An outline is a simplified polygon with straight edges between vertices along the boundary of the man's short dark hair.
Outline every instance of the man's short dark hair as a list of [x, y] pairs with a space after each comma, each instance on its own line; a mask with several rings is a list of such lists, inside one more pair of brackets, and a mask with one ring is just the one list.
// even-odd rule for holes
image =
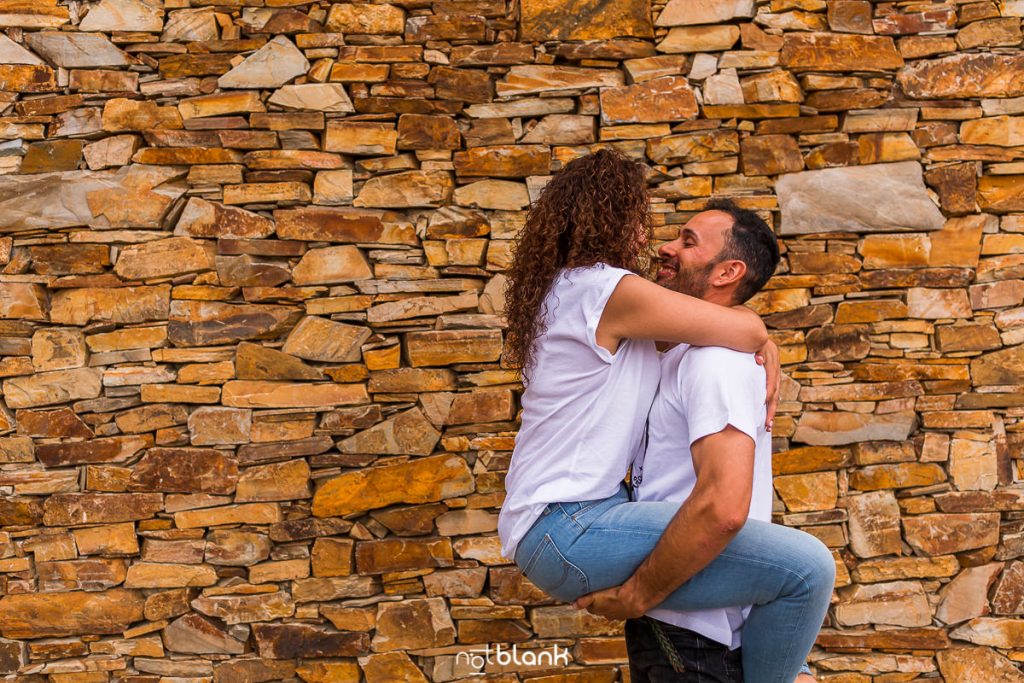
[[729, 198], [716, 198], [708, 202], [705, 209], [721, 211], [730, 215], [734, 222], [719, 256], [719, 260], [740, 260], [746, 264], [747, 270], [735, 292], [736, 304], [744, 303], [763, 288], [775, 271], [780, 260], [779, 246], [772, 230], [754, 211], [740, 208]]

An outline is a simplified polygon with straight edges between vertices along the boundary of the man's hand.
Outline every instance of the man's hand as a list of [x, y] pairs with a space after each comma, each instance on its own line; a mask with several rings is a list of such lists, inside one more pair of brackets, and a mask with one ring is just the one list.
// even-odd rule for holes
[[781, 369], [779, 349], [773, 341], [769, 340], [763, 347], [756, 352], [755, 358], [757, 362], [765, 367], [767, 384], [766, 417], [765, 428], [771, 432], [775, 413], [777, 409], [781, 384]]
[[572, 605], [578, 609], [585, 609], [590, 613], [610, 619], [617, 619], [621, 620], [640, 617], [647, 611], [642, 606], [638, 605], [624, 585], [618, 586], [587, 594], [576, 599]]

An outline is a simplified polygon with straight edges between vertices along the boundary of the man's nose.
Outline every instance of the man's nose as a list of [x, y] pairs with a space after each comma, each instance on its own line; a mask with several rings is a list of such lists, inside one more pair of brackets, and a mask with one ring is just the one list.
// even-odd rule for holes
[[676, 248], [678, 240], [664, 243], [658, 250], [659, 256], [663, 258], [674, 258], [676, 254]]

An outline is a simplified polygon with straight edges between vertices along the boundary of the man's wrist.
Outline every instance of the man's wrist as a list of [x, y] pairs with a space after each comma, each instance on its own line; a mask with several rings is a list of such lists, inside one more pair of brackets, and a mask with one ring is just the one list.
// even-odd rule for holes
[[656, 605], [648, 591], [644, 590], [643, 586], [632, 577], [623, 584], [620, 595], [623, 601], [632, 606], [639, 616], [645, 613]]

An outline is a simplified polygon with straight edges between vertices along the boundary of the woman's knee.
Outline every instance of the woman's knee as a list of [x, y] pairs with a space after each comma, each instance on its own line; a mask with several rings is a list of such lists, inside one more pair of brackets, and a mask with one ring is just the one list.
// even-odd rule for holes
[[812, 535], [801, 532], [804, 536], [801, 554], [805, 563], [805, 580], [818, 592], [830, 595], [834, 587], [836, 571], [835, 559], [830, 549], [820, 540]]

